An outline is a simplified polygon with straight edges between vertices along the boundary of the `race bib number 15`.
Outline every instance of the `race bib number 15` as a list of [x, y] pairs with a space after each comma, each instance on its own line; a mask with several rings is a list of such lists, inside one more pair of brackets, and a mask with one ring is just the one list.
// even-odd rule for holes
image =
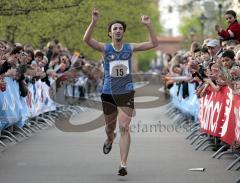
[[123, 77], [127, 75], [128, 73], [129, 75], [129, 67], [128, 60], [114, 60], [116, 61], [111, 61], [110, 64], [110, 73], [111, 77]]

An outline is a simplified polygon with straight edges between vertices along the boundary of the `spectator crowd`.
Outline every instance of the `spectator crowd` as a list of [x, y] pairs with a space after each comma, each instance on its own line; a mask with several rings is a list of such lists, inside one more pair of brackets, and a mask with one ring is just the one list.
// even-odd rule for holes
[[10, 77], [17, 81], [19, 85], [20, 96], [25, 97], [28, 93], [28, 89], [27, 87], [29, 83], [34, 83], [39, 80], [46, 83], [49, 86], [60, 77], [69, 71], [70, 73], [72, 69], [77, 69], [80, 73], [78, 77], [74, 78], [75, 82], [74, 88], [78, 90], [80, 97], [85, 97], [85, 95], [91, 95], [91, 93], [99, 92], [101, 87], [101, 83], [103, 75], [102, 73], [101, 64], [93, 61], [86, 60], [84, 56], [77, 53], [72, 54], [67, 48], [63, 47], [61, 43], [57, 40], [49, 42], [43, 49], [35, 49], [29, 44], [24, 45], [19, 43], [12, 44], [6, 41], [0, 41], [0, 88], [3, 93], [6, 89], [6, 84], [4, 80], [5, 77]]
[[230, 10], [225, 13], [225, 17], [228, 23], [229, 23], [229, 27], [225, 30], [218, 25], [215, 26], [216, 33], [221, 37], [213, 39], [206, 39], [203, 43], [195, 42], [192, 43], [189, 51], [182, 53], [178, 53], [172, 57], [173, 56], [168, 54], [167, 53], [163, 70], [165, 85], [168, 89], [172, 87], [174, 83], [183, 84], [183, 98], [186, 98], [188, 95], [187, 86], [188, 82], [192, 83], [196, 83], [196, 93], [199, 98], [202, 97], [211, 90], [218, 91], [223, 87], [227, 85], [232, 89], [234, 94], [240, 94], [240, 74], [239, 70], [240, 66], [240, 25], [236, 18], [236, 13], [232, 10]]

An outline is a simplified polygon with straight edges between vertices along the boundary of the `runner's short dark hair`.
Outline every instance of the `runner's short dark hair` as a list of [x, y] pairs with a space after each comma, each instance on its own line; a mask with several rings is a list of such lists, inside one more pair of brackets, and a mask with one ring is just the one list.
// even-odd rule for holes
[[[126, 24], [124, 21], [116, 20], [114, 20], [108, 24], [108, 33], [112, 31], [111, 30], [112, 25], [118, 23], [122, 25], [123, 26], [123, 30], [125, 33], [127, 25]], [[111, 38], [110, 35], [109, 37]]]

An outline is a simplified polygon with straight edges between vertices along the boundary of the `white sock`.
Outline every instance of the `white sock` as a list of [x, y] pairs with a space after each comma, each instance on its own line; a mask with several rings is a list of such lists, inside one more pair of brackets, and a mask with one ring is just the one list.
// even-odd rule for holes
[[121, 167], [127, 168], [126, 167], [128, 166], [124, 165], [123, 165], [122, 161], [121, 163]]

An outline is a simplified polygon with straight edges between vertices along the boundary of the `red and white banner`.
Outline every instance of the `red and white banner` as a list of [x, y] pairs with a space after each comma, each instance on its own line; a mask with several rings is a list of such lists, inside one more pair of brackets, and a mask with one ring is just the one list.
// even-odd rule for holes
[[205, 132], [213, 136], [217, 137], [221, 137], [221, 140], [231, 145], [234, 144], [235, 141], [240, 144], [240, 96], [236, 95], [233, 95], [232, 90], [228, 87], [222, 87], [220, 91], [216, 92], [217, 91], [211, 91], [206, 95], [200, 99], [200, 108], [199, 117], [198, 117], [201, 129], [201, 131]]
[[217, 92], [212, 90], [210, 92], [200, 99], [200, 108], [199, 119], [201, 130], [211, 135], [218, 137], [220, 137], [222, 129], [221, 128], [224, 122], [224, 118], [226, 102], [226, 97], [228, 90], [229, 92], [228, 87], [223, 87]]
[[234, 94], [233, 96], [232, 91], [229, 87], [229, 91], [225, 94], [227, 95], [222, 96], [222, 98], [225, 98], [226, 102], [225, 111], [223, 121], [224, 119], [224, 122], [222, 126], [221, 136], [221, 140], [227, 143], [228, 144], [232, 145], [234, 143], [235, 137], [235, 122], [234, 105]]
[[234, 95], [234, 111], [235, 121], [234, 119], [235, 123], [235, 139], [238, 144], [240, 144], [240, 96], [236, 95]]

